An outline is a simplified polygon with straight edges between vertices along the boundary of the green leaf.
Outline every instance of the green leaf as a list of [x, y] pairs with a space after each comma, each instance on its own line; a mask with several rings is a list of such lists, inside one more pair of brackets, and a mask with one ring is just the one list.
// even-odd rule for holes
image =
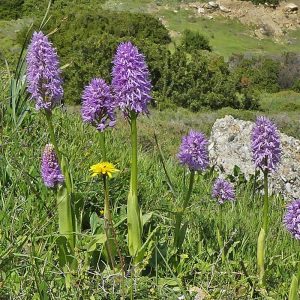
[[178, 249], [180, 249], [183, 243], [185, 238], [188, 225], [188, 222], [185, 222], [180, 229], [179, 233], [178, 244]]
[[91, 242], [88, 244], [87, 248], [87, 252], [92, 252], [96, 250], [98, 245], [103, 244], [105, 243], [107, 239], [105, 234], [96, 234], [93, 238]]
[[[155, 228], [148, 237], [144, 244], [142, 246], [137, 253], [137, 254], [134, 259], [134, 262], [137, 263], [141, 262], [143, 259], [148, 246], [160, 229], [159, 225], [158, 227]], [[153, 246], [154, 248], [154, 245]]]
[[174, 287], [178, 286], [178, 281], [176, 279], [172, 278], [158, 278], [158, 285], [163, 287], [166, 286], [170, 286]]
[[147, 223], [150, 221], [153, 216], [153, 212], [152, 212], [142, 215], [142, 227]]
[[98, 215], [94, 212], [93, 212], [90, 217], [90, 224], [93, 235], [94, 234], [96, 233], [98, 228], [102, 228], [102, 231], [104, 231], [103, 227], [104, 225], [104, 220], [98, 217]]
[[297, 276], [293, 275], [291, 285], [290, 284], [289, 296], [288, 300], [299, 300], [298, 291], [299, 293], [299, 282]]
[[241, 172], [240, 167], [236, 165], [235, 164], [233, 171], [234, 176], [237, 177]]
[[57, 204], [59, 223], [59, 230], [60, 234], [65, 236], [67, 239], [72, 249], [75, 247], [75, 227], [73, 223], [73, 217], [71, 205], [71, 195], [69, 194], [65, 185], [63, 185], [58, 188], [57, 193]]
[[259, 274], [260, 281], [263, 285], [265, 272], [264, 263], [265, 245], [265, 240], [266, 236], [265, 231], [262, 227], [261, 230], [259, 234], [257, 246], [257, 262]]
[[65, 236], [60, 236], [56, 239], [56, 243], [58, 247], [58, 255], [59, 263], [60, 267], [64, 267], [67, 263], [68, 262], [68, 258], [67, 258], [69, 254], [68, 252], [67, 245], [67, 240]]

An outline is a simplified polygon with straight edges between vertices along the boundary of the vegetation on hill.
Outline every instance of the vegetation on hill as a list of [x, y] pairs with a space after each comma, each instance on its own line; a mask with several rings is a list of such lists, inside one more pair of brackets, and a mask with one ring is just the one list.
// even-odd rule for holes
[[255, 4], [265, 4], [265, 3], [273, 5], [278, 5], [280, 1], [281, 0], [266, 0], [268, 1], [264, 0], [242, 0], [245, 1], [250, 1], [254, 3]]
[[[141, 13], [111, 12], [103, 9], [97, 0], [55, 0], [51, 9], [51, 17], [43, 28], [57, 49], [63, 69], [65, 100], [71, 104], [79, 104], [83, 88], [93, 77], [100, 76], [111, 82], [112, 59], [119, 42], [131, 40], [144, 53], [151, 73], [154, 100], [152, 104], [160, 109], [150, 109], [148, 117], [138, 116], [138, 139], [132, 133], [134, 114], [124, 118], [121, 112], [116, 112], [117, 122], [115, 128], [102, 133], [82, 122], [78, 106], [68, 105], [66, 109], [57, 108], [52, 111], [37, 112], [27, 92], [25, 76], [26, 64], [19, 59], [16, 70], [0, 78], [0, 299], [88, 299], [92, 300], [111, 299], [194, 299], [198, 298], [217, 299], [287, 299], [292, 276], [300, 262], [299, 241], [293, 239], [284, 228], [282, 221], [286, 201], [279, 195], [270, 195], [269, 232], [265, 253], [266, 281], [263, 289], [257, 275], [257, 236], [263, 216], [262, 180], [257, 176], [245, 177], [236, 165], [232, 175], [225, 177], [235, 188], [236, 200], [221, 207], [212, 196], [213, 181], [224, 174], [213, 165], [195, 174], [194, 189], [187, 193], [187, 180], [192, 172], [179, 165], [177, 155], [182, 136], [193, 130], [201, 131], [208, 137], [215, 120], [229, 114], [241, 119], [252, 120], [263, 113], [275, 122], [281, 131], [300, 139], [299, 94], [291, 91], [280, 91], [281, 81], [290, 64], [283, 66], [278, 61], [263, 57], [239, 57], [226, 62], [223, 57], [215, 53], [210, 40], [195, 31], [185, 31], [182, 43], [175, 43], [170, 52], [168, 32], [158, 19]], [[130, 178], [130, 154], [138, 152], [138, 186], [136, 196], [141, 207], [142, 241], [146, 244], [138, 264], [128, 250], [127, 201]], [[57, 140], [62, 160], [58, 161], [71, 191], [56, 198], [56, 189], [48, 189], [43, 182], [40, 160], [43, 148], [51, 140]], [[58, 225], [60, 218], [58, 208], [65, 198], [71, 197], [72, 222], [76, 221], [76, 247], [65, 247], [65, 236]], [[91, 178], [90, 167], [105, 159], [116, 165], [118, 170], [109, 183], [109, 192], [103, 176]], [[109, 229], [114, 233], [114, 244], [120, 253], [111, 255], [117, 266], [110, 265], [108, 257], [106, 211], [108, 195], [113, 224]], [[32, 16], [36, 8], [38, 17], [33, 30], [37, 28], [47, 1], [25, 0], [22, 13]], [[180, 250], [173, 243], [178, 216], [183, 216], [179, 233]], [[19, 42], [24, 42], [25, 30], [18, 34]], [[189, 200], [182, 215], [184, 199]], [[104, 157], [102, 150], [106, 142], [107, 150]], [[47, 102], [49, 94], [43, 93]], [[298, 89], [297, 80], [293, 88]]]
[[[285, 70], [290, 70], [291, 62], [295, 61], [292, 55], [287, 55], [285, 60], [276, 60], [262, 56], [258, 57], [246, 58], [241, 55], [235, 55], [229, 59], [229, 63], [225, 62], [223, 58], [215, 53], [211, 43], [214, 37], [210, 39], [197, 31], [188, 29], [184, 31], [180, 42], [176, 42], [170, 49], [169, 44], [171, 40], [167, 30], [158, 19], [144, 13], [114, 12], [105, 10], [101, 7], [105, 1], [82, 1], [74, 0], [67, 2], [59, 0], [53, 2], [49, 12], [51, 16], [43, 30], [51, 34], [51, 39], [58, 50], [59, 55], [64, 66], [65, 95], [64, 102], [79, 104], [81, 100], [81, 94], [84, 86], [91, 77], [99, 76], [110, 82], [111, 58], [119, 42], [132, 40], [145, 54], [149, 64], [154, 93], [153, 105], [163, 108], [180, 106], [196, 111], [204, 107], [215, 109], [226, 106], [230, 106], [234, 108], [258, 109], [259, 92], [275, 92], [283, 88], [292, 87], [297, 91], [297, 79], [299, 75], [299, 68], [293, 67], [293, 77], [287, 75]], [[47, 1], [25, 0], [21, 10], [23, 16], [33, 17], [38, 25], [45, 11]], [[27, 28], [17, 33], [19, 44], [23, 43]], [[18, 57], [13, 53], [14, 58]], [[32, 29], [36, 29], [36, 24]]]

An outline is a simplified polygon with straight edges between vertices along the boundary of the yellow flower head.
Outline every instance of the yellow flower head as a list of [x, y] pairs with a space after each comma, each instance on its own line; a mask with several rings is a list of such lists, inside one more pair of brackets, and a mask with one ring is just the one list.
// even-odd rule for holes
[[113, 173], [119, 172], [119, 170], [115, 168], [115, 167], [112, 163], [108, 162], [102, 162], [91, 166], [90, 169], [91, 172], [93, 177], [99, 175], [105, 175], [111, 178]]

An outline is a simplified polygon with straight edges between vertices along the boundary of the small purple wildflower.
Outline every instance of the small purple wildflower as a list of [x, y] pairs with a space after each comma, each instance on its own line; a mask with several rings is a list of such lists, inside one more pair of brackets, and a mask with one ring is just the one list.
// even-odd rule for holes
[[84, 122], [89, 123], [96, 127], [99, 131], [103, 132], [107, 127], [112, 127], [116, 124], [115, 117], [115, 111], [116, 105], [114, 100], [111, 94], [110, 88], [104, 80], [100, 78], [94, 78], [88, 86], [85, 87], [82, 97], [82, 107], [81, 111], [83, 120]]
[[47, 144], [45, 147], [42, 157], [41, 170], [42, 177], [45, 185], [52, 188], [57, 186], [59, 184], [64, 182], [64, 176], [63, 176], [59, 165], [58, 162], [57, 156], [55, 152], [54, 147], [52, 144]]
[[296, 199], [291, 202], [287, 205], [287, 209], [283, 222], [286, 228], [296, 239], [300, 240], [300, 199]]
[[196, 171], [200, 170], [204, 170], [208, 167], [209, 163], [208, 146], [208, 142], [206, 138], [203, 133], [191, 130], [188, 135], [182, 138], [182, 142], [180, 146], [179, 152], [177, 156], [179, 160], [182, 165], [187, 165], [190, 170]]
[[31, 95], [31, 99], [35, 101], [36, 105], [36, 110], [44, 110], [49, 113], [55, 106], [59, 104], [63, 96], [61, 73], [59, 66], [58, 56], [56, 51], [52, 44], [42, 32], [34, 32], [31, 41], [29, 45], [26, 59], [27, 63], [27, 83], [28, 91]]
[[281, 155], [281, 149], [280, 136], [277, 128], [275, 124], [265, 117], [262, 116], [257, 118], [255, 125], [252, 131], [251, 140], [251, 144], [253, 160], [256, 167], [260, 167], [264, 171], [275, 171], [280, 161]]
[[230, 182], [220, 178], [217, 178], [213, 186], [212, 197], [217, 199], [219, 203], [219, 204], [223, 204], [226, 201], [234, 201], [235, 199], [235, 193], [233, 185]]
[[147, 106], [151, 99], [151, 89], [150, 74], [143, 54], [139, 53], [138, 48], [134, 46], [130, 41], [119, 45], [113, 62], [112, 83], [115, 93], [116, 100], [121, 110], [128, 116], [128, 112], [132, 111], [138, 114], [142, 113], [147, 114], [148, 112]]

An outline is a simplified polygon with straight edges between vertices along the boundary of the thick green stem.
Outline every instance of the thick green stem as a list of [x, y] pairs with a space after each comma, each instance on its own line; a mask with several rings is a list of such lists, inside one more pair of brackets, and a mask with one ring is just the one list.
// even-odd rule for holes
[[263, 225], [259, 234], [257, 246], [257, 261], [259, 276], [259, 282], [262, 287], [265, 287], [265, 260], [266, 244], [266, 240], [268, 232], [269, 222], [269, 209], [268, 188], [268, 170], [264, 170], [264, 196], [263, 217]]
[[130, 185], [130, 189], [137, 194], [137, 174], [138, 174], [137, 157], [137, 117], [133, 115], [131, 119], [131, 166], [131, 172]]
[[269, 223], [269, 209], [268, 184], [268, 171], [264, 171], [264, 199], [263, 216], [263, 229], [265, 230], [265, 234], [267, 235]]
[[136, 122], [137, 120], [137, 116], [134, 112], [130, 115], [131, 135], [131, 168], [130, 189], [128, 197], [127, 208], [128, 235], [128, 240], [129, 252], [132, 257], [135, 257], [137, 253], [142, 247], [142, 226], [140, 213], [140, 209], [138, 204], [137, 189], [137, 176], [138, 172], [137, 159], [137, 126]]
[[176, 219], [175, 228], [174, 241], [174, 245], [179, 251], [179, 248], [182, 246], [179, 244], [183, 244], [180, 241], [181, 225], [183, 217], [184, 212], [188, 205], [191, 195], [193, 188], [195, 175], [195, 171], [191, 170], [191, 171], [188, 190], [185, 196], [182, 208], [177, 214]]
[[106, 149], [105, 136], [105, 132], [101, 132], [100, 135], [100, 144], [102, 157], [102, 161], [106, 161], [107, 158], [106, 153]]

